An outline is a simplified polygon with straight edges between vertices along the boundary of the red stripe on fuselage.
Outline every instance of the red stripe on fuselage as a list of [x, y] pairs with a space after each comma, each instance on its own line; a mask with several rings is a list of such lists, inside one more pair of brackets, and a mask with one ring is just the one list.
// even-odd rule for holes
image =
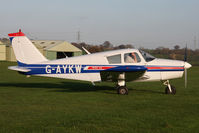
[[[184, 69], [184, 67], [166, 67], [162, 66], [164, 67], [145, 67], [149, 70], [175, 70]], [[88, 66], [87, 70], [104, 70], [116, 67], [114, 66]]]
[[89, 65], [88, 70], [104, 70], [109, 69], [114, 67], [108, 66], [90, 66]]

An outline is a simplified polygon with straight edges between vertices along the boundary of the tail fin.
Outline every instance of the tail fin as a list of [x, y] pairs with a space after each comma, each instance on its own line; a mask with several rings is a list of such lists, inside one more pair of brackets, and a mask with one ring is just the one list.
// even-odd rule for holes
[[18, 31], [20, 32], [15, 33], [11, 33], [7, 35], [11, 38], [10, 39], [11, 43], [16, 57], [17, 61], [21, 63], [30, 64], [38, 63], [40, 62], [47, 61], [47, 60], [39, 51], [25, 35], [25, 34], [21, 32], [21, 30]]

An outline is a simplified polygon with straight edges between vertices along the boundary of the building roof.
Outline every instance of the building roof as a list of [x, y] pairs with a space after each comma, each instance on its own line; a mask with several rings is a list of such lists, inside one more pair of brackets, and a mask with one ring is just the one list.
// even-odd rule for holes
[[9, 43], [0, 41], [0, 45], [11, 46]]
[[49, 51], [53, 51], [68, 52], [81, 52], [81, 50], [80, 49], [65, 41], [61, 41], [45, 40], [31, 40], [34, 45], [38, 48], [43, 48], [45, 50]]

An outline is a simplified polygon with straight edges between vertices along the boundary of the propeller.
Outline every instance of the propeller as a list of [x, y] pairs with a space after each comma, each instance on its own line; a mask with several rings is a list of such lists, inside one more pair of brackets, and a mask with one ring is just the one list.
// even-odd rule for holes
[[185, 63], [184, 63], [185, 77], [185, 88], [187, 88], [187, 68], [185, 66], [187, 60], [187, 44], [186, 44], [184, 57], [184, 61]]
[[185, 78], [185, 88], [187, 88], [187, 69], [189, 69], [192, 65], [188, 63], [187, 62], [187, 44], [186, 44], [184, 58], [184, 64]]
[[187, 88], [187, 69], [185, 67], [185, 88]]

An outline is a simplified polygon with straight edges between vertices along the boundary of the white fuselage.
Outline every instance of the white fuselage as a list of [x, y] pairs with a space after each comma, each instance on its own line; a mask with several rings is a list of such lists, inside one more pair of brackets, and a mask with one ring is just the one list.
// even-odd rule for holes
[[[44, 72], [40, 73], [28, 73], [31, 75], [43, 76], [61, 78], [79, 80], [89, 81], [93, 82], [97, 82], [101, 81], [100, 70], [103, 70], [108, 68], [112, 66], [145, 66], [147, 69], [143, 75], [139, 78], [136, 80], [132, 80], [135, 81], [157, 81], [171, 79], [175, 78], [179, 78], [183, 76], [185, 62], [176, 60], [160, 59], [156, 58], [151, 61], [147, 62], [145, 60], [139, 50], [135, 49], [124, 49], [122, 50], [116, 50], [112, 51], [102, 52], [86, 55], [74, 57], [43, 62], [39, 63], [38, 62], [36, 66], [35, 67], [33, 63], [32, 66], [27, 66], [26, 68], [30, 69], [39, 68], [39, 67], [44, 69]], [[131, 53], [132, 52], [136, 52], [140, 59], [140, 61], [136, 63], [125, 63], [124, 59], [124, 55], [127, 53]], [[107, 58], [108, 57], [114, 56], [115, 55], [120, 55], [121, 62], [117, 63], [110, 63]], [[40, 66], [37, 65], [39, 64]]]

